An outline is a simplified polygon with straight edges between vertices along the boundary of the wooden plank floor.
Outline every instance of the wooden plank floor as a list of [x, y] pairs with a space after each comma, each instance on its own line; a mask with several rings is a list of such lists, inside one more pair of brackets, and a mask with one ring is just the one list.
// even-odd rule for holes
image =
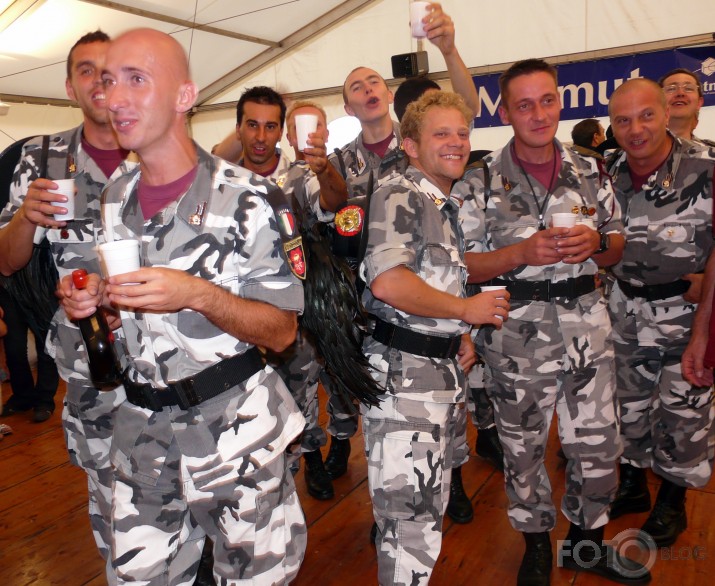
[[[0, 586], [48, 585], [75, 586], [105, 584], [102, 561], [97, 553], [89, 526], [86, 508], [86, 482], [83, 473], [68, 463], [60, 424], [61, 388], [57, 410], [50, 421], [44, 424], [32, 424], [24, 413], [1, 419], [13, 427], [14, 433], [0, 440]], [[376, 583], [375, 553], [368, 536], [372, 521], [361, 435], [352, 439], [353, 450], [348, 474], [335, 482], [336, 498], [320, 503], [307, 495], [301, 470], [296, 480], [309, 525], [308, 550], [296, 586], [326, 586]], [[436, 585], [513, 585], [523, 550], [522, 536], [512, 530], [507, 520], [503, 478], [481, 459], [473, 457], [463, 470], [464, 482], [475, 507], [475, 520], [467, 525], [445, 524], [443, 549], [431, 582]], [[687, 506], [689, 526], [674, 548], [659, 552], [652, 572], [654, 585], [702, 586], [710, 581], [715, 573], [715, 536], [710, 526], [715, 504], [715, 480], [705, 488], [689, 491]], [[555, 568], [552, 574], [552, 585], [590, 586], [610, 583], [589, 575]], [[562, 496], [564, 471], [553, 441], [546, 459], [556, 499]], [[638, 528], [646, 518], [646, 513], [619, 519], [610, 524], [605, 535], [610, 538], [626, 528]], [[561, 516], [551, 542], [564, 538], [568, 524]], [[469, 445], [474, 446], [475, 430], [469, 425]], [[655, 496], [657, 482], [651, 477], [651, 490]], [[5, 384], [5, 397], [9, 396], [9, 387]]]

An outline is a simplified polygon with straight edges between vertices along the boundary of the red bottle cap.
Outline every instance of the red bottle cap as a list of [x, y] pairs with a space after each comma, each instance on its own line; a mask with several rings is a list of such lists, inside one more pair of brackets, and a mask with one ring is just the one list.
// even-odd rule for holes
[[72, 279], [74, 286], [78, 289], [83, 289], [87, 286], [88, 280], [88, 275], [86, 269], [77, 269], [72, 272]]

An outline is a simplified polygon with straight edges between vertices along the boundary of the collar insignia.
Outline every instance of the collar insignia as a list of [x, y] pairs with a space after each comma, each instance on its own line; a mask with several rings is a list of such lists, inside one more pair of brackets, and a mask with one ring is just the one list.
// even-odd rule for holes
[[204, 213], [207, 202], [205, 201], [199, 204], [198, 203], [195, 213], [191, 214], [188, 219], [188, 223], [193, 226], [198, 226], [202, 225], [203, 221]]

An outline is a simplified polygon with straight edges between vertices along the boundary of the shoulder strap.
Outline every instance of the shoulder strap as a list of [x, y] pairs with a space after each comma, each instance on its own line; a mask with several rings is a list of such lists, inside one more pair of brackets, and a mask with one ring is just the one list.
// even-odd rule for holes
[[49, 147], [49, 135], [43, 135], [42, 140], [41, 156], [40, 160], [39, 171], [39, 177], [46, 178], [47, 172], [48, 157]]
[[347, 171], [341, 149], [335, 148], [334, 153], [337, 157], [340, 168], [340, 171], [344, 179], [347, 178]]
[[469, 170], [482, 169], [484, 176], [484, 194], [485, 204], [488, 199], [490, 194], [491, 187], [490, 183], [490, 175], [488, 166], [482, 157], [477, 160], [468, 164], [465, 169], [464, 174], [465, 176]]
[[[372, 170], [371, 172], [365, 202], [365, 213], [363, 226], [359, 236], [360, 240], [358, 251], [358, 256], [357, 261], [358, 269], [365, 256], [368, 240], [369, 213], [370, 211], [371, 198], [374, 191], [373, 177]], [[359, 269], [357, 273], [359, 275]]]

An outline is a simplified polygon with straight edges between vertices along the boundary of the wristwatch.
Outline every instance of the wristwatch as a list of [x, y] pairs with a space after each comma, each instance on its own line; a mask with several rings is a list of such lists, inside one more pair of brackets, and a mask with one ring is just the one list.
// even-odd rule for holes
[[600, 254], [605, 252], [609, 249], [610, 243], [610, 237], [608, 233], [599, 232], [600, 241], [599, 242], [599, 247], [594, 254]]

